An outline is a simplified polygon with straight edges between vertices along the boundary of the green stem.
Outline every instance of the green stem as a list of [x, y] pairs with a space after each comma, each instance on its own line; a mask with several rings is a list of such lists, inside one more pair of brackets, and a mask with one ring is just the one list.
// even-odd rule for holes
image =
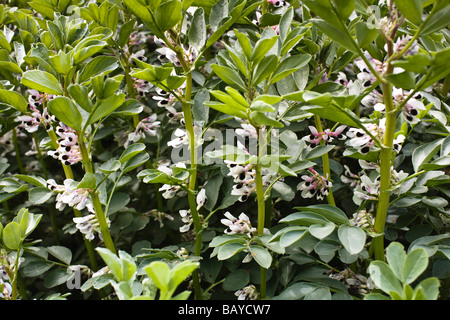
[[[91, 266], [91, 267], [94, 271], [98, 270], [97, 261], [95, 257], [95, 252], [92, 243], [87, 239], [83, 236], [83, 238], [88, 254]], [[74, 179], [73, 171], [72, 170], [70, 166], [68, 166], [61, 162], [65, 175], [66, 179]], [[52, 142], [54, 148], [57, 149], [59, 145], [58, 144], [57, 140], [58, 140], [54, 131], [52, 130], [48, 130], [47, 132]], [[82, 213], [78, 210], [74, 208], [73, 211], [75, 216], [78, 217], [83, 217]]]
[[396, 122], [396, 113], [392, 112], [394, 108], [392, 93], [392, 86], [388, 83], [384, 83], [382, 87], [383, 91], [384, 101], [386, 108], [386, 126], [383, 143], [380, 154], [380, 186], [378, 206], [374, 226], [374, 232], [382, 235], [373, 238], [372, 245], [375, 259], [380, 260], [384, 260], [384, 232], [387, 213], [389, 207], [391, 182], [391, 164], [393, 160], [392, 151]]
[[[331, 172], [329, 158], [328, 153], [327, 153], [322, 156], [323, 173], [325, 177], [327, 180], [331, 180]], [[318, 132], [323, 132], [323, 130], [320, 117], [316, 115], [314, 117], [315, 120], [315, 124]], [[327, 199], [328, 203], [332, 205], [336, 205], [335, 202], [331, 187], [330, 189], [329, 187], [329, 192], [327, 196]], [[323, 141], [319, 142], [323, 145], [324, 143]]]
[[[194, 226], [194, 231], [196, 236], [195, 241], [195, 250], [194, 252], [195, 256], [200, 256], [202, 248], [202, 233], [203, 229], [199, 214], [198, 215], [195, 193], [197, 182], [197, 150], [193, 119], [191, 108], [192, 82], [193, 82], [190, 67], [186, 62], [182, 51], [177, 51], [178, 58], [181, 63], [186, 76], [186, 84], [184, 98], [182, 105], [182, 109], [184, 116], [186, 130], [188, 137], [190, 152], [190, 159], [191, 163], [190, 168], [190, 172], [188, 188], [188, 200], [191, 214]], [[200, 284], [198, 270], [195, 270], [192, 275], [194, 286], [195, 299], [202, 300], [203, 298], [202, 290]]]
[[[259, 160], [264, 154], [265, 148], [265, 135], [261, 131], [260, 127], [256, 127], [259, 148], [258, 153], [258, 161], [255, 168], [255, 181], [256, 185], [257, 205], [258, 211], [257, 232], [259, 236], [263, 234], [265, 225], [265, 208], [264, 189], [262, 177], [262, 167]], [[266, 295], [266, 269], [260, 266], [260, 299], [265, 299]]]
[[[91, 192], [91, 200], [92, 200], [96, 216], [105, 245], [111, 252], [116, 253], [115, 247], [109, 229], [106, 217], [103, 210], [99, 197], [97, 192]], [[77, 130], [77, 134], [79, 139], [78, 143], [79, 145], [85, 172], [90, 173], [94, 173], [88, 151], [85, 144], [83, 140], [84, 138], [83, 133]]]
[[39, 146], [39, 143], [36, 132], [33, 133], [33, 137], [35, 144], [39, 161], [41, 164], [44, 176], [44, 177], [47, 181], [48, 178], [48, 175], [44, 159], [43, 160], [42, 152]]

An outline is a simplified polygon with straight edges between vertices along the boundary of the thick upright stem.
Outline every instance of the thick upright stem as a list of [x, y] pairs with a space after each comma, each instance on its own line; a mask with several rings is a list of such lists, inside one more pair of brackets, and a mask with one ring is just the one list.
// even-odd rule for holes
[[[111, 252], [116, 253], [115, 247], [109, 229], [106, 217], [103, 210], [100, 200], [96, 192], [92, 192], [91, 197], [93, 204], [96, 216], [105, 245]], [[94, 173], [88, 151], [84, 142], [82, 132], [76, 131], [79, 138], [79, 145], [83, 163], [84, 167], [86, 173]]]
[[[192, 75], [189, 66], [187, 66], [184, 60], [180, 60], [186, 73], [186, 82], [184, 102], [183, 102], [182, 107], [184, 118], [186, 131], [188, 136], [190, 152], [190, 159], [191, 163], [190, 168], [188, 200], [191, 214], [193, 220], [195, 235], [195, 256], [200, 256], [202, 248], [202, 224], [197, 209], [195, 193], [197, 182], [197, 150], [195, 133], [191, 107], [192, 83]], [[196, 269], [192, 274], [194, 286], [195, 299], [199, 300], [203, 299], [202, 291], [200, 285], [198, 272]], [[182, 54], [178, 56], [181, 58]]]
[[386, 111], [386, 125], [383, 143], [380, 155], [380, 186], [378, 206], [377, 211], [374, 228], [375, 233], [381, 234], [380, 236], [373, 238], [372, 245], [375, 259], [380, 260], [384, 260], [384, 237], [383, 235], [387, 213], [389, 206], [391, 182], [391, 171], [393, 144], [396, 121], [396, 113], [394, 109], [392, 93], [392, 86], [388, 83], [384, 83], [382, 87]]
[[[258, 140], [258, 161], [255, 168], [255, 177], [256, 189], [257, 201], [258, 215], [257, 230], [258, 236], [262, 235], [264, 231], [265, 223], [265, 208], [264, 189], [262, 177], [262, 167], [259, 160], [264, 154], [265, 150], [265, 141], [266, 137], [264, 133], [260, 128], [256, 128]], [[266, 269], [260, 266], [260, 299], [265, 299], [266, 295]]]

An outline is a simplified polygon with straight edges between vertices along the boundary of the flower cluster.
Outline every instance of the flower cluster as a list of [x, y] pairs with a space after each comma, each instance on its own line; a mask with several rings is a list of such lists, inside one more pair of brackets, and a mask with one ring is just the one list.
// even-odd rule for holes
[[[348, 166], [344, 165], [345, 171], [343, 175], [341, 175], [341, 181], [348, 184], [354, 188], [353, 197], [354, 203], [360, 205], [363, 201], [370, 200], [378, 201], [380, 184], [380, 169], [377, 164], [363, 160], [359, 160], [359, 164], [363, 170], [355, 174], [351, 172]], [[400, 181], [406, 178], [408, 174], [402, 171], [398, 172], [391, 166], [391, 178], [392, 192], [397, 193], [401, 191], [396, 184]]]
[[[184, 224], [183, 226], [179, 228], [180, 232], [184, 233], [190, 230], [191, 225], [193, 222], [192, 216], [190, 210], [190, 209], [186, 210], [179, 210], [179, 213]], [[198, 193], [196, 198], [197, 206], [197, 211], [206, 203], [207, 199], [206, 195], [206, 191], [205, 189], [201, 189]]]
[[249, 285], [235, 292], [235, 296], [239, 297], [236, 299], [241, 300], [257, 300], [259, 296], [259, 294], [255, 286], [253, 285]]
[[160, 121], [155, 121], [157, 120], [157, 116], [158, 115], [154, 114], [141, 120], [136, 127], [135, 130], [128, 135], [128, 138], [124, 145], [125, 149], [130, 143], [135, 143], [145, 138], [146, 135], [151, 136], [156, 136], [157, 132], [156, 130], [158, 129], [160, 125]]
[[374, 285], [371, 279], [364, 276], [360, 274], [356, 274], [348, 268], [342, 271], [343, 272], [330, 274], [330, 278], [340, 281], [348, 288], [350, 293], [358, 295], [366, 295], [374, 289]]
[[322, 176], [316, 171], [312, 168], [307, 169], [313, 176], [307, 175], [302, 175], [301, 177], [304, 181], [300, 182], [297, 187], [297, 190], [302, 190], [301, 195], [304, 198], [313, 198], [315, 195], [318, 200], [323, 200], [329, 193], [329, 191], [332, 186], [332, 184], [326, 177]]
[[29, 90], [30, 95], [28, 97], [28, 106], [30, 110], [29, 114], [19, 116], [15, 118], [15, 122], [22, 122], [18, 127], [26, 130], [27, 132], [32, 133], [37, 131], [41, 122], [44, 125], [47, 131], [52, 129], [51, 125], [53, 121], [56, 121], [55, 117], [50, 115], [46, 107], [44, 107], [42, 113], [38, 109], [43, 103], [43, 99], [49, 100], [54, 97], [51, 95], [47, 95], [41, 94], [35, 90]]
[[[379, 140], [382, 140], [385, 130], [385, 117], [379, 121], [379, 124], [373, 123], [367, 123], [363, 124], [366, 130], [359, 128], [352, 128], [348, 130], [347, 135], [351, 139], [348, 141], [348, 145], [358, 150], [362, 154], [366, 154], [377, 149], [375, 141], [372, 136], [376, 138]], [[400, 152], [402, 143], [404, 142], [405, 136], [401, 134], [396, 137], [393, 143], [393, 149], [398, 153]], [[365, 131], [371, 132], [371, 136]]]
[[55, 180], [49, 179], [47, 182], [47, 188], [53, 191], [58, 193], [56, 200], [56, 208], [62, 211], [65, 207], [67, 205], [81, 211], [86, 208], [90, 213], [95, 213], [92, 201], [90, 197], [91, 190], [86, 188], [77, 188], [78, 183], [72, 179], [66, 179], [63, 185], [58, 185]]
[[224, 214], [227, 219], [221, 219], [221, 223], [228, 227], [226, 229], [224, 232], [227, 234], [245, 234], [250, 237], [258, 230], [252, 226], [249, 217], [245, 213], [241, 213], [238, 218], [234, 217], [229, 211]]
[[311, 134], [302, 138], [304, 140], [310, 143], [310, 147], [314, 148], [318, 145], [323, 141], [326, 145], [331, 142], [336, 138], [340, 140], [345, 140], [346, 136], [341, 133], [345, 130], [346, 126], [347, 125], [341, 125], [334, 131], [327, 129], [323, 132], [318, 132], [318, 131], [315, 127], [311, 126], [309, 126], [309, 131], [310, 129]]
[[373, 226], [374, 224], [374, 217], [371, 212], [364, 209], [353, 214], [353, 218], [351, 219], [350, 220], [350, 224], [357, 227], [362, 228], [369, 228]]
[[56, 128], [56, 132], [60, 138], [59, 138], [57, 142], [59, 146], [55, 151], [48, 151], [49, 155], [56, 159], [58, 159], [66, 165], [72, 165], [77, 163], [82, 160], [82, 157], [80, 149], [77, 143], [78, 141], [78, 137], [75, 131], [71, 128], [67, 126], [60, 122], [60, 125]]
[[100, 231], [99, 230], [99, 224], [95, 214], [91, 214], [81, 217], [77, 217], [73, 218], [74, 223], [76, 224], [76, 228], [83, 234], [84, 234], [86, 239], [92, 241], [95, 237], [95, 233], [98, 233], [100, 239], [102, 240], [102, 235]]

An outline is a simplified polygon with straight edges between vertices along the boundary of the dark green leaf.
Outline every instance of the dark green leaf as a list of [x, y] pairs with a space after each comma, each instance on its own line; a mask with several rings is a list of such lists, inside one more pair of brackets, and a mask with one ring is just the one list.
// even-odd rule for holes
[[66, 97], [56, 97], [48, 102], [48, 107], [51, 113], [55, 115], [57, 118], [68, 126], [75, 130], [82, 130], [82, 124], [83, 120], [81, 115], [78, 109], [72, 101], [72, 100]]
[[41, 92], [58, 95], [62, 95], [62, 91], [59, 83], [55, 77], [51, 74], [47, 72], [39, 70], [29, 70], [31, 71], [26, 71], [23, 75], [21, 80], [22, 84], [30, 88], [30, 89], [34, 89]]
[[6, 90], [2, 89], [0, 89], [0, 102], [2, 102], [6, 104], [23, 113], [27, 113], [28, 102], [27, 101], [20, 93], [13, 91]]

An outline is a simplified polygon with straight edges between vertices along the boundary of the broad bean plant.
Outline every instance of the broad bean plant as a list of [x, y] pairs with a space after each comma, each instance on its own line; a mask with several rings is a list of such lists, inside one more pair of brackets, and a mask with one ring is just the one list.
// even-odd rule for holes
[[450, 2], [443, 0], [9, 0], [0, 5], [0, 294], [0, 299], [102, 299], [195, 300], [390, 299], [449, 299], [450, 255], [449, 212], [450, 116]]

